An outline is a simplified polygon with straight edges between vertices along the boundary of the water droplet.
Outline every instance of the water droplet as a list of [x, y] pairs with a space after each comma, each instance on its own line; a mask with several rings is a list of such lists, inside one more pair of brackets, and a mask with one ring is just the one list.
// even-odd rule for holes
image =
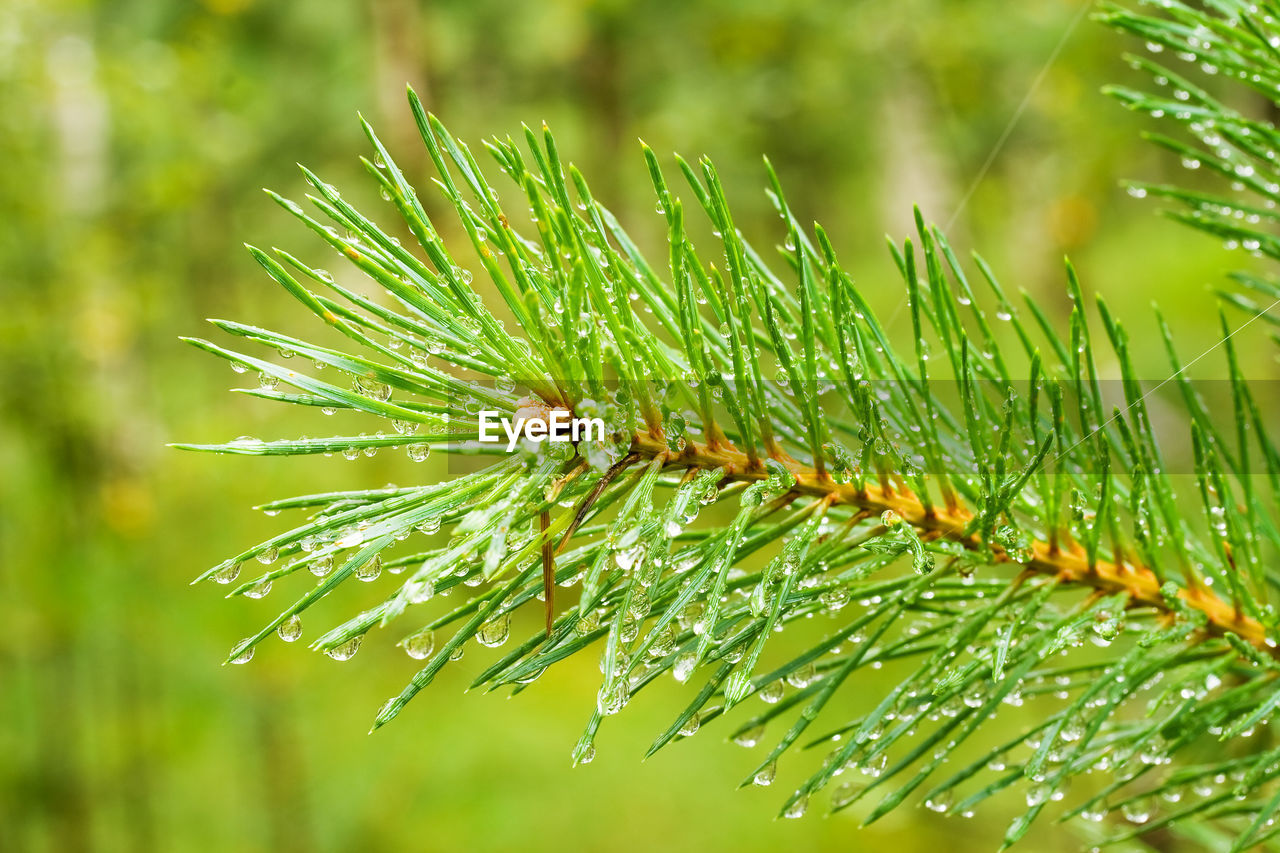
[[348, 660], [355, 655], [361, 645], [362, 637], [358, 635], [336, 646], [325, 650], [325, 654], [337, 661], [344, 661]]
[[819, 600], [828, 611], [834, 612], [843, 608], [848, 602], [850, 598], [850, 592], [844, 587], [835, 587], [826, 590], [819, 595]]
[[371, 377], [363, 376], [357, 376], [353, 378], [353, 389], [358, 393], [372, 399], [384, 402], [391, 397], [391, 387]]
[[645, 546], [641, 543], [625, 549], [616, 551], [613, 556], [615, 564], [623, 571], [630, 571], [644, 556], [646, 551]]
[[841, 808], [854, 801], [863, 789], [863, 787], [854, 783], [844, 783], [837, 787], [832, 793], [830, 799], [830, 805], [833, 810]]
[[1150, 765], [1156, 765], [1167, 763], [1172, 760], [1167, 753], [1168, 746], [1161, 737], [1156, 737], [1143, 746], [1139, 755], [1139, 759], [1144, 763]]
[[410, 584], [406, 593], [408, 601], [412, 604], [421, 604], [431, 599], [435, 593], [435, 586], [434, 581], [429, 579]]
[[762, 724], [757, 726], [744, 730], [734, 735], [732, 739], [735, 744], [745, 748], [752, 748], [759, 744], [763, 738], [766, 730], [765, 726]]
[[370, 582], [376, 579], [380, 576], [382, 569], [382, 562], [380, 556], [376, 555], [370, 561], [357, 568], [354, 573], [359, 580], [366, 582]]
[[687, 737], [694, 735], [698, 730], [700, 726], [700, 715], [696, 712], [687, 720], [686, 720], [679, 730], [680, 735]]
[[790, 819], [797, 819], [802, 817], [807, 810], [809, 799], [807, 795], [802, 795], [787, 807], [784, 812], [784, 817]]
[[215, 572], [212, 576], [213, 580], [220, 584], [228, 584], [234, 581], [239, 575], [241, 570], [239, 563], [233, 563]]
[[818, 676], [815, 668], [811, 662], [787, 674], [785, 677], [786, 682], [792, 686], [798, 688], [803, 688], [814, 682]]
[[1121, 812], [1126, 819], [1132, 823], [1141, 824], [1148, 821], [1152, 811], [1150, 801], [1144, 797], [1125, 803], [1121, 806]]
[[783, 698], [785, 691], [785, 687], [783, 681], [779, 679], [772, 682], [759, 688], [757, 694], [761, 700], [769, 704], [775, 704]]
[[277, 560], [279, 555], [278, 548], [273, 546], [265, 549], [256, 555], [256, 559], [261, 563], [265, 565], [269, 565]]
[[625, 705], [629, 698], [628, 683], [624, 680], [619, 680], [611, 687], [602, 687], [598, 693], [597, 700], [597, 706], [600, 713], [606, 716], [617, 714]]
[[752, 781], [755, 786], [766, 787], [772, 784], [776, 775], [776, 762], [771, 762], [758, 771], [754, 776]]
[[285, 642], [294, 642], [301, 636], [302, 630], [302, 623], [300, 617], [296, 614], [290, 616], [280, 623], [277, 629], [278, 636]]
[[1078, 741], [1083, 737], [1086, 729], [1084, 721], [1079, 717], [1074, 717], [1066, 722], [1059, 733], [1059, 737], [1064, 741], [1068, 743]]
[[1047, 784], [1042, 783], [1031, 786], [1027, 791], [1026, 796], [1026, 803], [1028, 807], [1034, 807], [1042, 804], [1048, 801], [1052, 790], [1051, 786]]
[[412, 461], [419, 462], [425, 461], [429, 457], [430, 451], [430, 445], [425, 443], [408, 445], [407, 454]]
[[936, 796], [925, 800], [924, 806], [928, 809], [937, 813], [946, 813], [950, 808], [952, 801], [953, 793], [950, 788]]
[[652, 657], [664, 657], [669, 654], [674, 648], [676, 637], [674, 630], [669, 624], [663, 628], [654, 638], [649, 648], [648, 654]]
[[510, 613], [505, 613], [500, 616], [482, 625], [476, 635], [477, 642], [487, 647], [496, 647], [501, 645], [508, 639], [510, 626]]
[[575, 632], [581, 636], [585, 636], [599, 628], [599, 618], [597, 612], [593, 610], [579, 617], [575, 625]]
[[[250, 661], [254, 655], [255, 647], [251, 645], [247, 645], [238, 653], [231, 657], [230, 662], [234, 664], [244, 664]], [[244, 638], [238, 646], [248, 644], [251, 638]]]
[[260, 599], [269, 593], [272, 587], [272, 581], [269, 579], [258, 582], [244, 591], [244, 596], [254, 599]]
[[412, 658], [419, 660], [427, 658], [432, 652], [435, 646], [434, 631], [427, 630], [407, 638], [402, 643], [406, 653]]
[[545, 668], [541, 668], [517, 677], [515, 679], [518, 683], [525, 684], [531, 683], [537, 680], [546, 670]]
[[696, 656], [692, 653], [686, 653], [677, 657], [672, 666], [672, 673], [674, 678], [681, 683], [687, 682], [694, 669], [696, 661]]
[[1102, 822], [1107, 816], [1109, 809], [1104, 799], [1094, 803], [1092, 803], [1082, 808], [1080, 815], [1083, 819], [1092, 822]]

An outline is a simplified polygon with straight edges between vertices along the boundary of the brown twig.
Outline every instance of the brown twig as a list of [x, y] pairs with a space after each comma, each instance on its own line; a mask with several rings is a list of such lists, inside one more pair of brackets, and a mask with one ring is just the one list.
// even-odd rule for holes
[[[972, 515], [961, 503], [927, 512], [920, 500], [907, 489], [867, 484], [862, 489], [818, 476], [812, 468], [793, 461], [784, 463], [796, 478], [793, 494], [828, 498], [835, 504], [853, 507], [871, 516], [890, 510], [918, 531], [954, 541], [974, 551], [984, 546], [977, 534], [965, 533]], [[1162, 583], [1154, 572], [1132, 560], [1126, 565], [1096, 560], [1092, 566], [1081, 551], [1037, 541], [1031, 544], [1032, 559], [1023, 564], [1025, 571], [1053, 576], [1065, 583], [1091, 587], [1104, 594], [1125, 593], [1132, 607], [1150, 607], [1164, 614], [1172, 611], [1161, 590]], [[769, 473], [752, 465], [748, 456], [734, 449], [698, 447], [691, 442], [679, 455], [672, 454], [664, 443], [637, 432], [630, 449], [636, 459], [663, 457], [668, 468], [723, 468], [727, 480], [756, 481], [767, 478]], [[1267, 653], [1280, 657], [1280, 651], [1269, 641], [1264, 626], [1203, 586], [1181, 588], [1177, 595], [1190, 608], [1206, 614], [1208, 631], [1216, 636], [1232, 632]]]

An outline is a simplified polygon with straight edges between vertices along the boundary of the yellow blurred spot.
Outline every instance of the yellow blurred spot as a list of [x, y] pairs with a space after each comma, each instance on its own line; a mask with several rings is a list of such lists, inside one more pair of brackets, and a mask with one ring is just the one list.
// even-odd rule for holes
[[1048, 230], [1060, 247], [1067, 248], [1077, 247], [1088, 241], [1095, 232], [1097, 223], [1097, 212], [1093, 204], [1083, 197], [1073, 195], [1061, 198], [1051, 204], [1046, 214]]
[[149, 491], [138, 480], [127, 478], [117, 478], [103, 483], [100, 492], [101, 515], [111, 529], [124, 536], [135, 537], [144, 533], [150, 529], [154, 521], [155, 507]]
[[226, 16], [238, 14], [248, 8], [252, 4], [253, 0], [202, 0], [204, 6], [212, 12], [216, 14]]
[[84, 306], [75, 319], [77, 333], [76, 338], [83, 355], [96, 360], [107, 360], [118, 355], [130, 342], [132, 332], [130, 321], [127, 315], [111, 306], [101, 304], [99, 299], [98, 304]]

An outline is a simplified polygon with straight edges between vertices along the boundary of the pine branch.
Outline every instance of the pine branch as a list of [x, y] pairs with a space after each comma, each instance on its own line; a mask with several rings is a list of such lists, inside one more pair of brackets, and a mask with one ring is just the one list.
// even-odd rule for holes
[[[383, 726], [473, 642], [492, 649], [511, 643], [512, 615], [545, 599], [536, 629], [483, 669], [474, 684], [520, 692], [549, 667], [599, 647], [603, 683], [573, 759], [590, 761], [602, 722], [666, 672], [698, 688], [650, 750], [684, 739], [758, 694], [767, 708], [736, 723], [733, 739], [754, 747], [771, 725], [787, 727], [743, 784], [770, 785], [779, 761], [816, 748], [826, 753], [782, 808], [794, 818], [826, 787], [834, 811], [882, 794], [862, 815], [870, 823], [914, 797], [935, 811], [964, 814], [1017, 783], [1025, 787], [1026, 809], [1005, 832], [1010, 845], [1077, 779], [1097, 774], [1064, 816], [1111, 821], [1113, 839], [1214, 821], [1240, 850], [1272, 838], [1280, 757], [1267, 724], [1276, 707], [1280, 460], [1223, 318], [1229, 403], [1214, 406], [1186, 376], [1172, 331], [1157, 317], [1190, 441], [1192, 490], [1178, 487], [1178, 462], [1158, 435], [1124, 326], [1098, 298], [1095, 339], [1081, 285], [1067, 266], [1071, 312], [1065, 334], [1032, 299], [1017, 307], [980, 257], [974, 278], [941, 233], [918, 216], [915, 237], [890, 247], [911, 317], [910, 352], [899, 352], [820, 226], [802, 228], [766, 162], [783, 242], [767, 259], [740, 232], [713, 164], [676, 159], [688, 203], [670, 185], [654, 152], [642, 148], [668, 238], [664, 263], [653, 265], [544, 131], [485, 144], [520, 201], [503, 200], [473, 155], [410, 95], [410, 102], [468, 270], [371, 128], [369, 173], [417, 244], [407, 248], [304, 168], [314, 214], [273, 193], [272, 197], [375, 286], [373, 294], [280, 250], [249, 249], [266, 273], [336, 335], [332, 347], [240, 323], [213, 321], [244, 345], [274, 349], [289, 365], [196, 339], [191, 343], [260, 378], [248, 394], [390, 428], [393, 432], [183, 447], [244, 455], [342, 454], [352, 460], [399, 447], [416, 463], [438, 453], [495, 455], [490, 465], [440, 483], [299, 496], [262, 507], [305, 515], [293, 528], [214, 567], [199, 578], [232, 585], [252, 559], [269, 567], [230, 592], [260, 598], [277, 586], [301, 587], [297, 598], [228, 656], [243, 664], [273, 632], [289, 643], [303, 635], [302, 613], [355, 578], [386, 589], [382, 602], [317, 635], [311, 646], [346, 661], [372, 632], [408, 622], [398, 643], [422, 666], [374, 718]], [[1278, 101], [1277, 16], [1223, 0], [1206, 12], [1170, 1], [1161, 20], [1108, 9], [1108, 22], [1222, 70]], [[1279, 138], [1266, 123], [1241, 117], [1202, 91], [1183, 87], [1174, 119], [1226, 140], [1212, 162], [1268, 201]], [[1210, 195], [1161, 188], [1199, 229], [1280, 253], [1261, 227], [1271, 208], [1230, 207]], [[573, 442], [525, 439], [514, 453], [481, 441], [480, 411], [546, 424], [557, 410], [603, 422], [606, 434]], [[887, 667], [897, 685], [850, 717], [841, 697], [864, 669]], [[990, 720], [1029, 700], [1046, 715], [1015, 735]], [[717, 241], [696, 247], [686, 231], [693, 215], [705, 216]], [[1264, 297], [1280, 298], [1280, 285], [1250, 274], [1238, 280]], [[1160, 100], [1118, 91], [1127, 104], [1155, 111]], [[1226, 301], [1254, 311], [1254, 301], [1233, 292]], [[1118, 379], [1105, 379], [1098, 364], [1115, 363]], [[835, 780], [858, 769], [866, 784]]]

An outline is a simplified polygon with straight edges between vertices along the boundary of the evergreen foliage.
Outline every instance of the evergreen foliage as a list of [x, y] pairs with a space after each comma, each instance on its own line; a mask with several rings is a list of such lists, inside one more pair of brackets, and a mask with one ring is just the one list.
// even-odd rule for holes
[[[375, 158], [364, 165], [419, 243], [406, 248], [308, 170], [313, 210], [272, 197], [390, 297], [375, 300], [286, 252], [249, 249], [268, 274], [349, 345], [321, 345], [241, 323], [214, 320], [221, 332], [294, 359], [287, 364], [198, 339], [191, 343], [262, 377], [250, 394], [297, 405], [362, 412], [393, 434], [183, 446], [245, 455], [358, 454], [401, 447], [410, 459], [496, 452], [475, 442], [477, 411], [560, 407], [607, 422], [605, 441], [533, 444], [435, 484], [292, 497], [263, 507], [304, 516], [294, 527], [201, 575], [254, 598], [287, 584], [299, 597], [229, 654], [241, 663], [270, 635], [298, 640], [303, 611], [354, 578], [382, 585], [384, 601], [315, 637], [310, 645], [345, 661], [368, 635], [394, 637], [422, 666], [374, 718], [381, 727], [471, 643], [503, 648], [474, 685], [519, 692], [550, 666], [582, 652], [601, 656], [600, 696], [572, 756], [588, 762], [601, 724], [667, 672], [689, 687], [689, 700], [650, 749], [690, 736], [755, 693], [767, 703], [726, 731], [738, 743], [772, 743], [743, 784], [769, 785], [780, 760], [807, 761], [812, 775], [784, 799], [782, 813], [797, 817], [820, 791], [833, 810], [863, 802], [868, 823], [906, 802], [963, 815], [1008, 787], [1021, 788], [1027, 804], [1004, 837], [1012, 845], [1043, 811], [1107, 823], [1106, 838], [1127, 839], [1171, 826], [1210, 846], [1237, 851], [1268, 842], [1278, 830], [1280, 755], [1268, 723], [1276, 707], [1280, 457], [1222, 319], [1229, 405], [1212, 407], [1185, 375], [1172, 332], [1159, 323], [1195, 460], [1181, 490], [1131, 361], [1132, 338], [1100, 298], [1090, 306], [1069, 266], [1070, 324], [1061, 332], [1032, 300], [1014, 301], [980, 257], [965, 265], [942, 234], [917, 215], [917, 234], [889, 248], [901, 276], [912, 333], [896, 336], [875, 315], [821, 226], [803, 227], [766, 163], [782, 245], [760, 252], [739, 233], [713, 164], [676, 159], [673, 182], [648, 147], [643, 151], [670, 242], [666, 258], [648, 259], [560, 153], [549, 130], [484, 143], [506, 181], [501, 197], [476, 158], [410, 95], [410, 104], [436, 172], [435, 186], [468, 240], [447, 248], [423, 201], [366, 123]], [[1165, 0], [1160, 18], [1107, 8], [1104, 20], [1149, 42], [1156, 58], [1132, 59], [1156, 78], [1160, 95], [1115, 89], [1120, 101], [1183, 125], [1194, 141], [1154, 141], [1234, 182], [1233, 197], [1135, 184], [1181, 206], [1172, 216], [1251, 251], [1280, 258], [1280, 241], [1268, 232], [1280, 194], [1279, 133], [1265, 120], [1245, 117], [1158, 60], [1171, 55], [1280, 101], [1280, 9], [1218, 0], [1207, 10]], [[511, 613], [544, 597], [545, 566], [559, 588], [547, 631], [510, 639]], [[1002, 708], [1051, 693], [1047, 714], [1025, 732], [994, 725]], [[1226, 297], [1255, 318], [1280, 290], [1259, 276], [1239, 275], [1250, 294]], [[859, 671], [890, 666], [898, 685], [884, 696], [856, 697]], [[486, 306], [467, 266], [481, 270], [502, 304]], [[1069, 782], [1086, 772], [1106, 780], [1073, 798]], [[1119, 382], [1103, 381], [1102, 362], [1118, 364]], [[701, 218], [715, 237], [694, 245]], [[255, 557], [270, 568], [242, 579]], [[826, 633], [797, 625], [816, 617]]]

